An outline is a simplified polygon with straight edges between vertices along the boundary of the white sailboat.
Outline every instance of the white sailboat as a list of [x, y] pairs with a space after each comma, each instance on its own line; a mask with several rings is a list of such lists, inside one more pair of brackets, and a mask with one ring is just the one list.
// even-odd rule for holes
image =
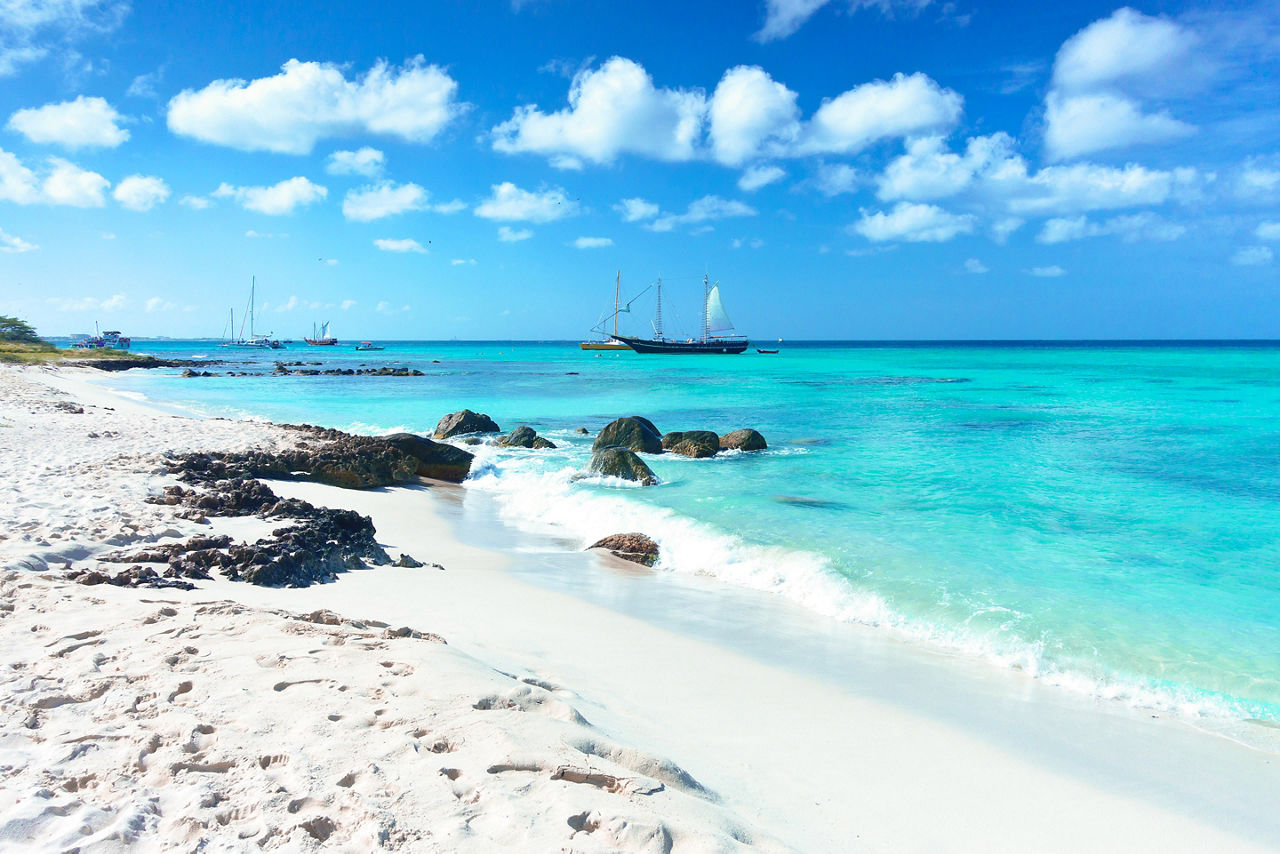
[[245, 321], [242, 320], [239, 337], [229, 337], [235, 333], [234, 314], [234, 308], [231, 309], [230, 320], [226, 338], [219, 346], [231, 348], [262, 349], [278, 349], [283, 346], [279, 341], [270, 337], [270, 333], [263, 335], [255, 334], [254, 325], [256, 286], [256, 277], [252, 277], [251, 282], [251, 292], [248, 310], [248, 319], [249, 333], [248, 338], [244, 337], [244, 329]]

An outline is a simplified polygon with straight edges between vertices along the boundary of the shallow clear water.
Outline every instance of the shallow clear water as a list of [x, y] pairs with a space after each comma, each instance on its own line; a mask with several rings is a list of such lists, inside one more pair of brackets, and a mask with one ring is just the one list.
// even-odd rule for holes
[[[298, 346], [271, 353], [229, 353], [205, 342], [138, 342], [137, 352], [242, 361], [210, 370], [267, 368], [275, 360], [323, 361], [325, 366], [404, 365], [426, 371], [424, 378], [260, 376], [183, 379], [173, 372], [135, 372], [110, 377], [106, 384], [211, 413], [315, 423], [359, 432], [430, 431], [441, 415], [465, 406], [492, 415], [505, 429], [527, 422], [561, 446], [549, 452], [481, 450], [471, 487], [491, 492], [508, 523], [565, 536], [579, 546], [616, 530], [642, 530], [660, 540], [665, 571], [709, 574], [786, 596], [820, 613], [888, 627], [924, 642], [991, 658], [1081, 690], [1189, 714], [1280, 720], [1280, 345], [783, 345], [779, 355], [677, 357], [582, 352], [572, 343], [388, 342], [384, 353]], [[666, 430], [759, 428], [771, 450], [695, 461], [664, 455], [647, 460], [663, 482], [647, 490], [570, 478], [588, 459], [591, 439], [571, 432], [629, 414], [644, 414]]]

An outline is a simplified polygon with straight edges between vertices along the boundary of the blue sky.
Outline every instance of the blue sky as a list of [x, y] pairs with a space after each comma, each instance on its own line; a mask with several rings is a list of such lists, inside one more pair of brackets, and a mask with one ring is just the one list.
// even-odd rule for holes
[[[760, 338], [1280, 337], [1280, 13], [1273, 4], [1001, 4], [904, 0], [763, 0], [735, 3], [590, 3], [577, 0], [416, 4], [327, 3], [322, 13], [283, 3], [131, 4], [100, 0], [0, 1], [0, 313], [20, 314], [48, 335], [89, 331], [95, 322], [136, 335], [217, 337], [257, 276], [260, 328], [297, 338], [322, 319], [347, 338], [580, 338], [608, 306], [616, 270], [628, 295], [663, 276], [666, 312], [695, 328], [704, 270], [720, 282], [739, 331]], [[623, 323], [644, 330], [652, 291]]]

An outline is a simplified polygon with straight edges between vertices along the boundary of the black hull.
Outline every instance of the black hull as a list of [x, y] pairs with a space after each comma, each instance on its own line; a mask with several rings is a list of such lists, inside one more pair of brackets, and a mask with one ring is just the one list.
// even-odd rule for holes
[[749, 342], [745, 339], [712, 339], [705, 341], [662, 341], [627, 337], [617, 334], [616, 340], [626, 343], [636, 352], [658, 354], [740, 354], [748, 348]]

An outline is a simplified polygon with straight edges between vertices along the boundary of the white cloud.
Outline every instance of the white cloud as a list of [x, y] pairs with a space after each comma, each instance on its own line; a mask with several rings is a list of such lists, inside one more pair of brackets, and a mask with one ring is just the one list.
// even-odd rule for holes
[[139, 75], [133, 79], [126, 91], [126, 96], [131, 97], [154, 99], [158, 97], [156, 86], [163, 76], [163, 66], [155, 72]]
[[782, 153], [798, 136], [800, 130], [797, 94], [774, 80], [760, 67], [739, 66], [729, 70], [724, 74], [711, 99], [709, 109], [709, 130], [711, 152], [716, 161], [736, 167], [757, 156]]
[[745, 192], [752, 192], [786, 177], [786, 171], [776, 165], [753, 166], [744, 172], [738, 181], [738, 187]]
[[290, 237], [288, 233], [267, 233], [259, 232], [253, 229], [246, 230], [244, 237], [252, 239], [274, 239], [278, 238], [282, 239]]
[[990, 269], [977, 258], [968, 258], [964, 263], [965, 271], [971, 274], [986, 274]]
[[906, 145], [906, 153], [891, 161], [877, 181], [877, 197], [886, 201], [902, 199], [917, 201], [950, 197], [968, 188], [978, 176], [993, 173], [1015, 162], [1015, 143], [1009, 135], [999, 132], [993, 135], [970, 138], [963, 156], [948, 151], [942, 137], [932, 136], [910, 140]]
[[200, 196], [190, 195], [185, 195], [179, 201], [179, 203], [194, 210], [203, 210], [209, 207], [211, 203], [208, 199]]
[[986, 189], [1008, 200], [1009, 209], [1016, 214], [1075, 213], [1085, 211], [1161, 204], [1179, 192], [1190, 192], [1197, 188], [1201, 180], [1199, 173], [1192, 169], [1154, 170], [1132, 163], [1120, 168], [1087, 163], [1047, 167], [1029, 177], [1021, 167], [1006, 169], [988, 179]]
[[71, 149], [90, 147], [116, 148], [130, 137], [129, 132], [118, 125], [123, 117], [102, 98], [81, 96], [72, 101], [50, 104], [37, 108], [20, 109], [10, 116], [7, 127], [22, 134], [32, 142], [43, 144], [55, 144]]
[[54, 157], [48, 158], [42, 176], [26, 166], [14, 155], [0, 148], [0, 201], [8, 201], [23, 205], [38, 203], [82, 207], [102, 207], [105, 203], [105, 192], [111, 184], [103, 176], [83, 169], [63, 159]]
[[592, 237], [580, 236], [572, 244], [575, 248], [582, 249], [589, 249], [609, 247], [613, 245], [613, 239], [605, 237]]
[[413, 239], [387, 239], [376, 239], [372, 242], [379, 250], [400, 253], [413, 253], [426, 254], [428, 250], [417, 241]]
[[398, 68], [381, 61], [361, 77], [348, 81], [341, 66], [330, 63], [304, 62], [292, 59], [285, 63], [280, 74], [254, 80], [216, 80], [200, 90], [185, 90], [169, 101], [168, 126], [174, 133], [247, 151], [262, 150], [293, 154], [308, 154], [319, 139], [357, 132], [391, 135], [412, 142], [429, 142], [465, 108], [455, 100], [457, 84], [447, 73], [417, 56]]
[[1125, 97], [1106, 92], [1081, 95], [1064, 96], [1057, 92], [1050, 92], [1046, 101], [1046, 119], [1045, 142], [1048, 155], [1055, 160], [1068, 159], [1098, 151], [1135, 145], [1155, 143], [1184, 137], [1194, 132], [1193, 127], [1172, 117], [1167, 111], [1145, 114], [1137, 103]]
[[[832, 0], [765, 0], [765, 22], [760, 31], [753, 36], [756, 41], [765, 42], [785, 38], [797, 31], [812, 15]], [[887, 17], [892, 17], [899, 11], [909, 14], [915, 14], [931, 4], [932, 0], [847, 0], [843, 4], [851, 13], [863, 8], [875, 8]]]
[[1104, 222], [1092, 222], [1082, 215], [1074, 218], [1056, 218], [1046, 221], [1036, 240], [1044, 244], [1054, 244], [1087, 238], [1113, 235], [1119, 236], [1128, 243], [1141, 240], [1160, 241], [1171, 241], [1180, 238], [1186, 231], [1186, 226], [1168, 222], [1150, 212], [1136, 214], [1114, 217]]
[[45, 302], [54, 307], [56, 311], [69, 312], [102, 311], [116, 311], [127, 307], [129, 302], [125, 293], [117, 293], [103, 300], [94, 297], [66, 298], [57, 297], [49, 298]]
[[1007, 240], [1009, 236], [1020, 228], [1025, 224], [1024, 220], [1018, 217], [1006, 217], [998, 220], [992, 225], [992, 238], [999, 244], [1004, 244]]
[[1274, 256], [1272, 249], [1266, 246], [1257, 245], [1239, 248], [1230, 259], [1232, 263], [1239, 266], [1257, 266], [1271, 263]]
[[452, 259], [450, 263], [454, 266], [467, 265], [474, 265], [477, 263], [475, 259]]
[[878, 80], [858, 86], [832, 99], [824, 101], [806, 127], [798, 149], [799, 153], [840, 153], [855, 152], [883, 139], [921, 134], [953, 126], [960, 117], [963, 99], [958, 93], [941, 87], [922, 72], [906, 75], [898, 73], [890, 81]]
[[270, 186], [256, 186], [238, 187], [223, 183], [211, 194], [216, 197], [235, 199], [246, 209], [269, 215], [282, 215], [292, 213], [296, 207], [315, 203], [327, 197], [327, 188], [313, 183], [304, 177], [298, 176]]
[[149, 313], [172, 310], [176, 307], [174, 303], [167, 301], [160, 297], [153, 297], [146, 300], [145, 305], [145, 311]]
[[517, 108], [511, 118], [492, 129], [493, 148], [507, 153], [528, 152], [567, 158], [569, 167], [576, 158], [608, 164], [622, 153], [634, 153], [674, 162], [694, 158], [707, 103], [703, 92], [656, 88], [650, 75], [636, 62], [615, 55], [597, 69], [586, 69], [574, 77], [568, 95], [568, 108], [545, 114], [534, 103]]
[[972, 233], [975, 217], [969, 214], [952, 214], [934, 205], [899, 202], [890, 212], [869, 212], [864, 209], [858, 222], [850, 226], [850, 230], [874, 242], [901, 240], [909, 242], [945, 242], [961, 234]]
[[660, 210], [658, 205], [638, 197], [622, 199], [618, 204], [612, 206], [614, 210], [621, 214], [624, 222], [634, 222], [652, 218], [657, 216]]
[[863, 182], [862, 176], [855, 168], [847, 164], [841, 163], [830, 164], [822, 162], [819, 166], [813, 181], [818, 190], [829, 198], [842, 194], [856, 192]]
[[353, 151], [349, 150], [342, 150], [336, 151], [329, 156], [326, 163], [326, 172], [337, 175], [360, 175], [368, 177], [376, 177], [381, 173], [385, 165], [385, 157], [382, 151], [366, 146]]
[[499, 240], [503, 242], [517, 242], [529, 239], [533, 236], [533, 231], [529, 229], [513, 229], [508, 226], [504, 225], [499, 227], [498, 232]]
[[1169, 20], [1147, 16], [1130, 8], [1117, 9], [1110, 17], [1093, 22], [1067, 40], [1059, 50], [1054, 64], [1053, 81], [1055, 86], [1070, 90], [1090, 89], [1125, 81], [1146, 80], [1160, 76], [1177, 67], [1197, 43], [1191, 31]]
[[1060, 266], [1055, 265], [1049, 266], [1040, 266], [1032, 268], [1026, 271], [1033, 276], [1045, 278], [1054, 278], [1066, 275], [1066, 270]]
[[22, 65], [44, 58], [56, 47], [64, 50], [68, 59], [77, 55], [72, 45], [89, 35], [108, 33], [117, 28], [129, 11], [129, 3], [124, 0], [8, 0], [0, 3], [0, 77], [11, 75]]
[[727, 200], [715, 195], [708, 195], [692, 202], [683, 214], [663, 214], [646, 227], [656, 232], [667, 232], [678, 226], [697, 224], [734, 217], [755, 216], [757, 211], [745, 203], [735, 200]]
[[543, 223], [578, 214], [578, 201], [569, 199], [563, 189], [557, 187], [537, 192], [523, 190], [510, 181], [492, 186], [491, 196], [475, 207], [475, 215], [491, 220], [524, 221]]
[[430, 207], [433, 212], [447, 215], [459, 212], [466, 209], [467, 204], [458, 198], [449, 202], [435, 204]]
[[120, 181], [113, 190], [113, 197], [126, 209], [141, 212], [147, 211], [166, 200], [170, 194], [169, 186], [161, 179], [155, 176], [131, 175]]
[[1256, 237], [1261, 240], [1280, 240], [1280, 222], [1274, 221], [1266, 221], [1259, 224], [1255, 230]]
[[342, 209], [345, 218], [349, 220], [365, 222], [411, 211], [423, 210], [427, 206], [428, 192], [418, 185], [413, 183], [397, 185], [391, 182], [384, 182], [380, 184], [349, 191], [344, 198]]
[[357, 304], [357, 300], [347, 299], [342, 301], [340, 305], [340, 309], [344, 311], [349, 310]]
[[323, 263], [329, 266], [335, 266], [339, 264], [339, 259], [333, 258], [323, 259]]
[[1237, 177], [1236, 188], [1238, 194], [1247, 198], [1251, 197], [1270, 196], [1280, 190], [1280, 169], [1269, 169], [1251, 161], [1246, 164]]
[[[386, 301], [379, 301], [374, 309], [379, 313], [390, 314], [397, 312], [390, 303]], [[401, 307], [398, 311], [403, 312], [407, 312], [411, 310], [410, 306], [406, 304]]]
[[0, 252], [12, 254], [18, 254], [39, 249], [38, 245], [28, 242], [17, 236], [9, 234], [0, 228]]

